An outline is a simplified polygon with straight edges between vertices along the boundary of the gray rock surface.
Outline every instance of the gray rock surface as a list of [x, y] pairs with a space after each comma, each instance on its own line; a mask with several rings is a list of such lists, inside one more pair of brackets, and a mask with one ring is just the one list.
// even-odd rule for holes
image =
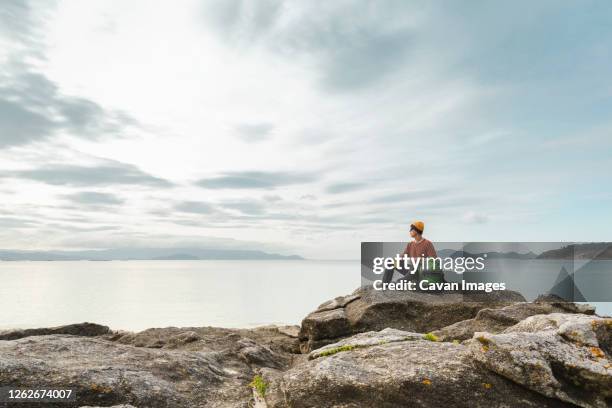
[[131, 405], [122, 404], [120, 405], [114, 405], [110, 407], [99, 407], [83, 406], [79, 408], [137, 408]]
[[488, 369], [541, 394], [583, 407], [608, 407], [612, 405], [612, 370], [611, 366], [612, 338], [612, 318], [603, 318], [578, 314], [554, 314], [531, 316], [498, 334], [476, 333], [468, 343], [476, 360]]
[[[297, 343], [297, 339], [289, 337], [270, 327], [264, 329], [238, 330], [207, 328], [185, 328], [151, 329], [138, 333], [110, 333], [96, 337], [86, 337], [71, 335], [55, 335], [34, 336], [14, 340], [0, 341], [0, 386], [36, 387], [41, 385], [75, 389], [77, 400], [72, 406], [108, 406], [126, 404], [142, 407], [247, 407], [253, 400], [253, 392], [249, 384], [259, 369], [267, 367], [286, 370], [293, 357], [283, 349], [291, 342]], [[68, 403], [57, 403], [57, 407], [70, 407]]]
[[[502, 296], [479, 294], [470, 296], [396, 292], [382, 294], [359, 290], [352, 295], [327, 302], [306, 318], [299, 332], [295, 326], [269, 326], [252, 329], [229, 329], [202, 327], [148, 329], [138, 333], [109, 331], [105, 326], [82, 324], [43, 329], [6, 331], [0, 343], [0, 386], [36, 387], [41, 385], [76, 389], [77, 401], [54, 405], [58, 407], [254, 407], [458, 407], [607, 407], [611, 405], [612, 375], [610, 364], [612, 349], [612, 319], [597, 317], [590, 306], [564, 303], [550, 296], [529, 304], [512, 292]], [[434, 330], [445, 340], [472, 337], [462, 342], [445, 342], [424, 333]], [[259, 389], [250, 385], [257, 377]]]
[[476, 364], [469, 348], [464, 345], [423, 340], [423, 336], [409, 332], [383, 330], [379, 332], [362, 333], [320, 350], [338, 350], [334, 354], [322, 355], [318, 349], [310, 354], [318, 357], [307, 361], [301, 361], [285, 372], [265, 371], [263, 376], [269, 385], [266, 395], [267, 406], [276, 408], [333, 407], [501, 407], [568, 407], [572, 405], [557, 400], [548, 398], [536, 392], [528, 390], [518, 384]]
[[24, 329], [12, 330], [8, 330], [0, 332], [0, 340], [14, 340], [27, 337], [34, 336], [57, 334], [67, 334], [81, 336], [97, 336], [109, 333], [110, 332], [109, 327], [97, 324], [84, 322], [86, 323], [82, 323], [46, 328]]
[[356, 333], [381, 330], [388, 327], [407, 331], [424, 333], [439, 329], [459, 321], [474, 318], [480, 309], [503, 307], [516, 302], [526, 301], [520, 294], [513, 292], [456, 294], [458, 293], [431, 293], [407, 291], [377, 291], [370, 289], [359, 289], [350, 296], [336, 298], [321, 305], [303, 320], [299, 337], [301, 342], [300, 346], [303, 354]]
[[[192, 401], [209, 398], [220, 383], [233, 380], [238, 385], [240, 380], [231, 376], [217, 356], [211, 353], [171, 352], [126, 346], [94, 338], [57, 335], [35, 337], [0, 343], [0, 383], [7, 385], [13, 384], [28, 388], [40, 386], [43, 380], [46, 387], [74, 388], [79, 404], [106, 405], [129, 403], [139, 406], [158, 407], [171, 405], [184, 407]], [[240, 396], [226, 395], [232, 399]]]
[[280, 352], [299, 353], [299, 343], [294, 333], [286, 334], [287, 326], [264, 326], [252, 329], [230, 329], [210, 327], [197, 327], [179, 328], [173, 327], [148, 329], [137, 333], [127, 332], [113, 332], [103, 337], [109, 340], [138, 347], [171, 349], [202, 350], [215, 350], [225, 347], [235, 347], [237, 341], [244, 337], [251, 338]]
[[419, 340], [425, 339], [425, 335], [420, 333], [413, 333], [390, 328], [386, 328], [378, 332], [368, 332], [360, 333], [339, 341], [339, 342], [324, 346], [309, 353], [308, 358], [314, 359], [346, 350], [351, 350], [355, 348], [361, 348], [395, 342]]
[[565, 302], [554, 296], [538, 297], [535, 302], [522, 302], [514, 304], [501, 308], [486, 308], [479, 310], [474, 318], [461, 321], [432, 332], [443, 341], [461, 340], [466, 340], [471, 338], [475, 332], [485, 331], [491, 333], [498, 333], [509, 327], [514, 325], [530, 316], [541, 314], [560, 313], [581, 313], [589, 315], [594, 314], [595, 310], [593, 306]]

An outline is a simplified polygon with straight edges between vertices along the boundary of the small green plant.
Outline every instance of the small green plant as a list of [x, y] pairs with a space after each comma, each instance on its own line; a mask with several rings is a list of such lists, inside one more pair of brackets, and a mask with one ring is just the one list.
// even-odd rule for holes
[[460, 341], [457, 339], [455, 339], [451, 342], [454, 344], [460, 344]]
[[424, 339], [431, 341], [436, 342], [440, 341], [439, 337], [435, 335], [432, 333], [428, 333], [424, 335]]
[[490, 340], [483, 336], [478, 336], [476, 339], [482, 344], [488, 346], [491, 342]]
[[264, 398], [267, 389], [267, 385], [261, 375], [256, 375], [253, 379], [249, 386], [256, 390], [257, 394], [262, 398]]
[[491, 340], [483, 336], [479, 336], [475, 338], [482, 344], [481, 350], [486, 353], [487, 352], [489, 351], [489, 347], [491, 343]]
[[336, 354], [340, 352], [349, 351], [354, 349], [358, 347], [357, 345], [352, 345], [348, 344], [350, 345], [345, 345], [336, 347], [326, 350], [322, 351], [318, 353], [320, 357], [327, 356], [328, 356]]

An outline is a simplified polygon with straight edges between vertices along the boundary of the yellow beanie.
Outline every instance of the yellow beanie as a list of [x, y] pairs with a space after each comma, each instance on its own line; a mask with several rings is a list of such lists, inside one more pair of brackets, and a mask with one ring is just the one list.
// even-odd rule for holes
[[422, 233], [424, 230], [425, 225], [424, 224], [422, 221], [414, 221], [411, 225], [411, 227], [415, 227], [417, 229]]

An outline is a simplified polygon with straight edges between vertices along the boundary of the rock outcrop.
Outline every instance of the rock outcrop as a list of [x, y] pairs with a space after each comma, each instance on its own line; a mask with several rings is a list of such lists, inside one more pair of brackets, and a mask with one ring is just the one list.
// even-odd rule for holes
[[522, 302], [514, 304], [501, 308], [485, 308], [478, 311], [475, 318], [461, 321], [432, 332], [443, 341], [461, 340], [466, 340], [471, 338], [475, 332], [481, 332], [498, 333], [509, 327], [514, 325], [531, 316], [540, 314], [561, 313], [580, 313], [590, 315], [594, 314], [595, 308], [586, 304], [581, 304], [569, 303], [555, 296], [541, 296], [533, 302]]
[[249, 330], [238, 330], [207, 328], [183, 328], [151, 329], [138, 333], [107, 333], [97, 337], [85, 337], [78, 335], [41, 335], [0, 342], [0, 386], [72, 388], [78, 396], [74, 406], [64, 402], [56, 403], [57, 407], [84, 406], [106, 406], [128, 404], [139, 407], [248, 407], [254, 396], [249, 385], [258, 370], [263, 368], [286, 369], [294, 357], [284, 348], [297, 350], [297, 340], [272, 327]]
[[471, 340], [463, 344], [436, 341], [436, 337], [393, 329], [358, 334], [313, 351], [309, 355], [309, 361], [302, 361], [285, 372], [265, 371], [264, 376], [271, 385], [266, 401], [270, 407], [308, 407], [365, 406], [398, 407], [403, 406], [426, 407], [450, 406], [457, 407], [555, 407], [573, 406], [605, 408], [612, 404], [612, 319], [582, 314], [551, 313], [531, 316], [498, 334], [475, 333]]
[[[107, 408], [136, 408], [135, 406], [131, 405], [122, 404], [120, 405], [115, 405], [108, 407], [104, 407]], [[104, 408], [102, 407], [97, 407], [83, 406], [79, 408]]]
[[210, 327], [188, 328], [179, 328], [173, 327], [148, 329], [137, 333], [127, 332], [112, 332], [102, 337], [123, 344], [139, 347], [170, 349], [182, 349], [195, 351], [208, 350], [216, 350], [226, 347], [230, 347], [236, 352], [238, 348], [237, 343], [244, 338], [253, 339], [277, 351], [287, 353], [299, 353], [299, 345], [296, 333], [298, 326], [266, 326], [253, 329], [229, 329]]
[[468, 343], [476, 360], [483, 364], [486, 368], [541, 394], [583, 407], [598, 407], [603, 408], [612, 406], [612, 318], [604, 318], [574, 314], [553, 313], [548, 315], [537, 315], [529, 317], [499, 334], [475, 333], [473, 339]]
[[516, 292], [457, 294], [459, 293], [434, 293], [407, 291], [378, 291], [361, 287], [351, 295], [334, 299], [323, 304], [303, 319], [299, 336], [301, 350], [305, 353], [357, 333], [368, 331], [377, 331], [388, 327], [408, 331], [424, 333], [439, 329], [457, 322], [473, 318], [482, 308], [499, 308], [518, 302], [525, 302], [524, 298]]
[[349, 351], [358, 348], [362, 348], [396, 342], [419, 340], [426, 340], [426, 334], [407, 332], [391, 328], [387, 328], [377, 332], [368, 332], [360, 333], [342, 340], [336, 343], [319, 348], [309, 353], [308, 357], [310, 360], [329, 355], [332, 355], [342, 351]]
[[570, 407], [601, 408], [612, 406], [612, 319], [596, 316], [591, 306], [562, 302], [550, 296], [529, 304], [513, 292], [502, 296], [483, 294], [466, 295], [393, 292], [379, 293], [360, 290], [326, 303], [305, 318], [302, 326], [270, 326], [253, 329], [227, 329], [203, 327], [149, 329], [138, 333], [110, 331], [107, 327], [88, 323], [43, 329], [4, 331], [0, 341], [0, 386], [72, 388], [77, 393], [76, 401], [44, 405], [60, 407], [240, 407], [281, 408], [318, 407], [322, 408], [377, 407]]
[[137, 408], [131, 405], [122, 404], [120, 405], [115, 405], [108, 407], [99, 407], [83, 406], [79, 408]]
[[471, 407], [568, 407], [572, 405], [539, 394], [477, 365], [469, 348], [463, 345], [425, 340], [421, 334], [396, 330], [392, 332], [384, 331], [363, 333], [311, 353], [311, 360], [298, 363], [286, 372], [264, 370], [263, 377], [269, 385], [266, 397], [268, 407], [282, 408], [329, 407]]
[[81, 336], [97, 336], [106, 334], [110, 332], [109, 327], [97, 324], [84, 322], [86, 323], [82, 323], [46, 328], [41, 328], [20, 330], [9, 330], [0, 332], [0, 340], [14, 340], [27, 337], [34, 336], [57, 334], [67, 334]]

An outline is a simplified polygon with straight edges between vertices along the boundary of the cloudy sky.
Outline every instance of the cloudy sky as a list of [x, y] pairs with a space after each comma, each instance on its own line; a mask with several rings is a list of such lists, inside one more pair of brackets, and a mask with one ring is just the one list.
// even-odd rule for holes
[[205, 247], [259, 249], [316, 258], [359, 258], [359, 241], [405, 241], [410, 220], [423, 219], [430, 239], [453, 241], [612, 240], [612, 47], [612, 6], [606, 1], [431, 2], [427, 1], [322, 1], [238, 0], [153, 2], [149, 0], [51, 1], [2, 0], [0, 10], [0, 249], [60, 249], [196, 245]]

